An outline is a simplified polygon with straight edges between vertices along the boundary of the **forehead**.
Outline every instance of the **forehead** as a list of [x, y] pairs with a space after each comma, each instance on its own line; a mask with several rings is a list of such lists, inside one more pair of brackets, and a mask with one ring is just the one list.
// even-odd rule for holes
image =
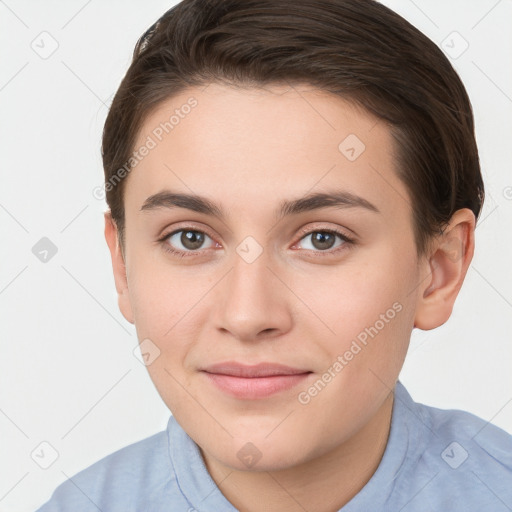
[[298, 86], [276, 85], [260, 88], [237, 88], [213, 83], [205, 87], [190, 88], [165, 101], [148, 116], [140, 129], [134, 151], [148, 146], [130, 173], [126, 189], [126, 199], [140, 208], [145, 198], [166, 188], [213, 197], [223, 197], [227, 202], [270, 206], [274, 198], [298, 197], [312, 191], [320, 191], [343, 187], [346, 191], [364, 197], [377, 206], [407, 209], [407, 191], [395, 172], [393, 140], [388, 126], [351, 102], [307, 85]]

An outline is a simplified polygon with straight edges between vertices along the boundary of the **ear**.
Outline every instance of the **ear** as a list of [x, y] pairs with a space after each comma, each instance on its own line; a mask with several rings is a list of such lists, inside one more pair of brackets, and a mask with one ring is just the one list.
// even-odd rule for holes
[[127, 321], [134, 324], [132, 309], [129, 296], [126, 269], [124, 258], [119, 242], [119, 236], [117, 227], [111, 216], [111, 212], [109, 211], [104, 213], [105, 223], [105, 238], [110, 251], [118, 300], [119, 309]]
[[434, 241], [428, 255], [425, 260], [427, 277], [419, 290], [419, 299], [416, 311], [414, 326], [424, 330], [429, 330], [437, 327], [445, 323], [451, 315], [454, 303], [465, 277], [474, 253], [474, 244], [475, 216], [471, 210], [466, 208], [456, 211], [443, 231]]

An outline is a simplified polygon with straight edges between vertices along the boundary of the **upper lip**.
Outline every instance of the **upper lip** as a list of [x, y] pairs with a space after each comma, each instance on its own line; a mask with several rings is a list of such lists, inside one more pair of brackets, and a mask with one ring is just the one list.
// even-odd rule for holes
[[251, 378], [282, 375], [294, 375], [298, 374], [309, 373], [310, 370], [301, 369], [275, 363], [267, 362], [263, 362], [256, 365], [248, 365], [232, 361], [228, 361], [215, 364], [202, 368], [202, 371], [210, 373], [234, 376], [239, 377]]

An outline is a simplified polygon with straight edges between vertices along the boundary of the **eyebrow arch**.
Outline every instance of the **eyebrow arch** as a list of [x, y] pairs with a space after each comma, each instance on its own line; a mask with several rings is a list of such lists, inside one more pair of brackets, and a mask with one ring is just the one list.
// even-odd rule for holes
[[[345, 191], [333, 191], [327, 192], [313, 193], [297, 199], [282, 201], [277, 211], [277, 219], [281, 219], [286, 216], [328, 207], [347, 208], [362, 208], [377, 213], [381, 213], [377, 207], [363, 198]], [[227, 216], [225, 211], [215, 203], [204, 197], [193, 194], [187, 194], [175, 192], [168, 190], [164, 190], [146, 198], [140, 211], [152, 211], [163, 208], [183, 208], [213, 216], [225, 221]]]

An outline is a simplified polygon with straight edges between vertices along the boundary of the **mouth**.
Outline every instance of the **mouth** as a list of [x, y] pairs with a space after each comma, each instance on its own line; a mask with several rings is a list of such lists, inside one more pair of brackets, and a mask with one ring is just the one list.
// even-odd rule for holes
[[249, 365], [230, 361], [228, 362], [220, 363], [201, 369], [209, 382], [216, 386], [216, 388], [229, 395], [241, 399], [261, 399], [290, 389], [302, 382], [312, 373], [310, 370], [292, 367], [274, 363], [261, 363], [257, 365]]

